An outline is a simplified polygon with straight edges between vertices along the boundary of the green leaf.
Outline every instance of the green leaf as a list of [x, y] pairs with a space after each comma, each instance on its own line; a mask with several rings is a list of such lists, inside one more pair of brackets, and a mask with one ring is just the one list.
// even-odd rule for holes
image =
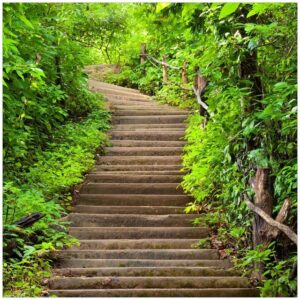
[[238, 8], [239, 7], [239, 3], [226, 3], [221, 10], [219, 17], [219, 21], [220, 20], [230, 15], [235, 12]]
[[171, 3], [169, 2], [163, 2], [161, 3], [157, 3], [156, 9], [156, 13], [158, 13], [167, 7], [171, 5]]
[[33, 25], [25, 16], [21, 15], [20, 14], [19, 18], [23, 23], [32, 29], [34, 29], [34, 26]]

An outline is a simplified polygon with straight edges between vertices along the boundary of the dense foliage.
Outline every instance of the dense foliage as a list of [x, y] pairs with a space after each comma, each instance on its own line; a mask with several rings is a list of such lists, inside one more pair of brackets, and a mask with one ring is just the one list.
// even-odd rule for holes
[[[188, 142], [183, 157], [183, 169], [187, 171], [182, 184], [185, 191], [196, 199], [186, 207], [186, 211], [209, 212], [208, 223], [212, 229], [211, 243], [222, 249], [229, 249], [223, 254], [236, 258], [236, 267], [251, 271], [255, 262], [263, 262], [265, 266], [261, 287], [261, 296], [292, 296], [296, 294], [296, 280], [292, 272], [296, 261], [296, 247], [284, 235], [267, 247], [253, 249], [251, 235], [253, 214], [243, 201], [242, 194], [254, 197], [249, 183], [258, 166], [271, 168], [274, 185], [274, 217], [287, 197], [292, 200], [292, 207], [286, 224], [296, 230], [297, 136], [296, 70], [297, 64], [297, 5], [292, 3], [224, 3], [102, 4], [98, 3], [66, 4], [4, 4], [3, 48], [4, 62], [4, 219], [7, 233], [16, 244], [13, 257], [6, 258], [4, 279], [7, 295], [31, 296], [41, 294], [42, 289], [33, 273], [48, 277], [50, 266], [48, 253], [73, 242], [62, 230], [64, 223], [58, 220], [70, 202], [69, 187], [79, 182], [82, 175], [92, 164], [94, 150], [106, 140], [101, 132], [107, 128], [108, 117], [99, 98], [88, 91], [83, 66], [92, 63], [122, 63], [122, 71], [118, 74], [106, 73], [106, 81], [137, 88], [156, 97], [158, 101], [189, 108], [191, 112], [185, 138]], [[209, 80], [203, 97], [208, 105], [209, 120], [204, 128], [197, 102], [192, 92], [180, 89], [180, 71], [169, 69], [168, 77], [170, 84], [163, 84], [161, 66], [147, 60], [142, 66], [139, 57], [141, 43], [146, 43], [148, 53], [160, 60], [166, 55], [168, 63], [181, 67], [185, 59], [188, 63], [188, 87], [192, 86], [195, 66], [200, 66], [201, 74]], [[42, 211], [46, 216], [29, 229], [21, 231], [11, 224], [17, 219], [33, 211]], [[199, 241], [202, 246], [208, 241]]]
[[[4, 145], [4, 192], [3, 211], [4, 233], [4, 272], [3, 276], [6, 296], [40, 296], [43, 290], [41, 278], [49, 276], [51, 259], [55, 250], [68, 246], [77, 241], [67, 235], [63, 218], [71, 203], [71, 192], [74, 185], [80, 183], [85, 172], [93, 166], [95, 151], [106, 143], [105, 131], [109, 128], [109, 115], [105, 108], [102, 96], [89, 92], [87, 84], [87, 77], [83, 70], [84, 65], [92, 63], [91, 51], [84, 47], [72, 29], [76, 27], [76, 18], [83, 7], [58, 4], [4, 4], [3, 49], [4, 61], [3, 65], [4, 129], [3, 141]], [[43, 218], [30, 227], [22, 229], [14, 224], [17, 220], [35, 212], [44, 214]]]
[[[271, 175], [274, 182], [274, 207], [273, 212], [275, 217], [286, 197], [292, 200], [292, 206], [287, 224], [296, 230], [297, 197], [296, 193], [297, 173], [297, 112], [296, 93], [297, 41], [296, 37], [297, 19], [296, 4], [268, 3], [242, 4], [235, 3], [221, 4], [194, 3], [190, 4], [171, 3], [152, 5], [137, 5], [132, 13], [137, 25], [137, 32], [129, 37], [124, 47], [133, 49], [131, 54], [124, 58], [123, 73], [107, 76], [107, 80], [121, 84], [137, 87], [143, 91], [156, 96], [158, 100], [185, 107], [191, 107], [191, 112], [185, 137], [188, 142], [183, 159], [184, 169], [188, 172], [181, 184], [186, 192], [194, 196], [195, 201], [186, 208], [186, 212], [195, 211], [202, 212], [209, 211], [210, 217], [208, 221], [214, 231], [220, 249], [229, 248], [227, 253], [237, 257], [237, 265], [243, 269], [257, 262], [265, 262], [262, 292], [262, 296], [290, 296], [296, 294], [296, 280], [291, 273], [296, 260], [295, 254], [296, 248], [284, 235], [267, 249], [260, 247], [252, 249], [251, 234], [252, 214], [243, 200], [242, 194], [254, 195], [249, 183], [254, 175], [257, 167], [271, 168]], [[160, 60], [165, 54], [170, 64], [180, 67], [187, 59], [190, 87], [193, 81], [194, 67], [199, 66], [202, 74], [209, 81], [204, 98], [208, 105], [210, 118], [205, 128], [203, 128], [203, 118], [199, 115], [197, 102], [194, 96], [180, 88], [180, 75], [178, 71], [169, 69], [169, 80], [172, 84], [162, 84], [162, 76], [161, 67], [148, 60], [143, 65], [139, 65], [139, 50], [141, 42], [145, 42], [149, 54]]]

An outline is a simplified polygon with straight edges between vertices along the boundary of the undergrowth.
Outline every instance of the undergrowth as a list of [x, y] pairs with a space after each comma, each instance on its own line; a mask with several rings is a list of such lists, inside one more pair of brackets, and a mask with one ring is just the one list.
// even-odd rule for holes
[[[41, 295], [44, 291], [43, 278], [49, 277], [51, 273], [51, 265], [57, 250], [68, 247], [78, 241], [68, 235], [66, 229], [67, 222], [62, 220], [70, 207], [72, 198], [71, 192], [73, 187], [82, 181], [84, 174], [93, 166], [96, 150], [100, 151], [107, 141], [105, 132], [109, 127], [109, 114], [101, 104], [101, 97], [97, 95], [98, 103], [98, 109], [91, 113], [79, 123], [69, 122], [54, 133], [52, 141], [45, 150], [36, 152], [36, 161], [22, 177], [25, 178], [22, 185], [18, 185], [13, 181], [4, 182], [4, 244], [4, 295], [18, 297], [32, 297]], [[33, 212], [38, 212], [44, 214], [43, 218], [36, 222], [33, 226], [23, 229], [13, 225], [15, 221]]]

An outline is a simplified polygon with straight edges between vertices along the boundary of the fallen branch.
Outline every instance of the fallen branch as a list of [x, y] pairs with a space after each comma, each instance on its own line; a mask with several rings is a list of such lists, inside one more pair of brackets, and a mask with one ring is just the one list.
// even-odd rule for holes
[[193, 87], [193, 90], [197, 98], [197, 101], [199, 105], [201, 105], [208, 113], [208, 108], [207, 104], [202, 101], [201, 98], [199, 91], [195, 89], [197, 88]]
[[297, 235], [292, 229], [285, 225], [278, 222], [273, 219], [266, 213], [261, 209], [253, 204], [245, 195], [244, 198], [244, 199], [247, 205], [251, 210], [257, 214], [262, 218], [263, 218], [265, 222], [266, 222], [270, 225], [278, 229], [284, 233], [285, 233], [287, 237], [289, 237], [297, 246]]

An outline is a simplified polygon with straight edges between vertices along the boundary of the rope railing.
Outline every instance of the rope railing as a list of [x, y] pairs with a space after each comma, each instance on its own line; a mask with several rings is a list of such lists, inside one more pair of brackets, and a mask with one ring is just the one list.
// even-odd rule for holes
[[[208, 106], [202, 98], [205, 88], [207, 85], [207, 81], [200, 73], [200, 69], [197, 65], [194, 69], [194, 80], [192, 88], [185, 86], [189, 83], [188, 80], [187, 68], [188, 64], [186, 60], [183, 61], [182, 67], [171, 65], [167, 63], [167, 56], [163, 55], [162, 61], [159, 60], [147, 53], [146, 52], [146, 44], [143, 43], [141, 46], [141, 52], [140, 54], [141, 64], [145, 64], [146, 60], [150, 62], [154, 67], [159, 68], [158, 65], [162, 66], [162, 80], [164, 84], [173, 84], [178, 86], [184, 90], [193, 91], [196, 97], [198, 103], [200, 107], [199, 111], [201, 115], [207, 117], [209, 114], [208, 110]], [[175, 70], [180, 70], [181, 80], [181, 84], [174, 82], [168, 80], [168, 68]]]

